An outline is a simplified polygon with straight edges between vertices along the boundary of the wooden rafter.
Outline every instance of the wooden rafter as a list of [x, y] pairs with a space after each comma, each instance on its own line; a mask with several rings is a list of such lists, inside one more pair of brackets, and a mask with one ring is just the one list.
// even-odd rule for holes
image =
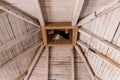
[[25, 21], [38, 27], [40, 27], [40, 26], [37, 21], [32, 18], [28, 17], [28, 16], [21, 12], [16, 9], [14, 9], [16, 8], [12, 6], [5, 2], [1, 1], [0, 2], [0, 9], [6, 12], [19, 18]]
[[49, 80], [49, 61], [50, 49], [49, 47], [46, 47], [47, 52], [46, 57], [46, 63], [45, 61], [46, 65], [46, 73], [47, 77], [46, 75], [46, 80]]
[[75, 80], [75, 56], [74, 58], [75, 51], [73, 47], [72, 59], [71, 63], [72, 61], [72, 80]]
[[31, 63], [31, 64], [28, 70], [27, 69], [27, 74], [24, 79], [25, 80], [29, 80], [29, 78], [37, 62], [38, 61], [41, 54], [44, 48], [44, 46], [41, 46], [38, 51], [35, 57]]
[[117, 52], [118, 54], [120, 52], [120, 48], [108, 42], [101, 38], [90, 32], [89, 31], [82, 28], [81, 29], [80, 27], [79, 32], [84, 34], [93, 38], [100, 43], [104, 45], [109, 47], [111, 49]]
[[40, 23], [41, 26], [44, 27], [45, 27], [45, 23], [44, 19], [41, 8], [39, 0], [33, 0], [37, 11], [36, 10], [38, 18], [38, 19]]
[[38, 33], [39, 31], [40, 33], [40, 29], [36, 28], [37, 29], [34, 29], [26, 33], [25, 34], [18, 37], [9, 42], [5, 44], [0, 47], [0, 52], [1, 52], [8, 49], [13, 46], [22, 41], [29, 38], [34, 35]]
[[118, 7], [120, 7], [120, 0], [115, 0], [115, 1], [105, 6], [100, 9], [99, 9], [86, 17], [79, 21], [77, 25], [80, 26], [85, 24], [96, 18], [98, 17], [96, 16], [100, 16]]
[[76, 45], [75, 47], [76, 51], [80, 54], [81, 57], [84, 62], [85, 65], [88, 70], [89, 73], [92, 79], [93, 80], [95, 80], [94, 75], [95, 77], [95, 75], [90, 65], [83, 52], [80, 48], [80, 47]]
[[95, 51], [95, 55], [99, 56], [100, 57], [105, 61], [109, 63], [115, 67], [119, 70], [120, 70], [120, 64], [117, 63], [111, 59], [107, 57], [98, 51], [89, 46], [85, 43], [83, 41], [79, 41], [77, 42], [79, 46], [80, 45], [82, 47], [86, 48], [87, 52], [86, 50], [87, 53], [89, 49], [90, 52], [92, 48], [93, 51]]
[[23, 57], [27, 54], [28, 54], [32, 51], [36, 49], [41, 45], [42, 45], [42, 42], [39, 42], [37, 43], [23, 52], [19, 54], [19, 55], [14, 58], [10, 60], [6, 63], [1, 66], [0, 65], [0, 70], [8, 66], [13, 63], [19, 59], [23, 59], [21, 58]]
[[77, 25], [78, 20], [81, 12], [82, 10], [83, 5], [85, 0], [77, 0], [76, 5], [73, 16], [72, 22], [72, 26], [73, 26]]
[[26, 74], [26, 72], [24, 73], [15, 80], [23, 80]]

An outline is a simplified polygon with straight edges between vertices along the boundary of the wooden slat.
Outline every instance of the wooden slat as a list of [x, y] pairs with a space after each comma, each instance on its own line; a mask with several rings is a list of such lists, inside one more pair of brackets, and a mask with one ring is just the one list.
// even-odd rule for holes
[[72, 22], [72, 26], [75, 26], [77, 24], [80, 14], [82, 10], [83, 5], [85, 0], [77, 0], [76, 5], [73, 16]]
[[84, 47], [88, 50], [89, 50], [93, 49], [91, 50], [95, 51], [96, 55], [100, 57], [104, 60], [106, 61], [118, 69], [120, 69], [120, 65], [111, 59], [102, 54], [98, 51], [94, 49], [88, 45], [84, 43], [84, 42], [79, 40], [79, 41], [76, 43], [82, 47]]
[[19, 18], [25, 21], [38, 27], [40, 27], [40, 26], [37, 21], [27, 16], [23, 13], [19, 11], [13, 7], [8, 4], [8, 3], [1, 1], [0, 2], [0, 9], [1, 9], [6, 12]]
[[29, 78], [37, 62], [44, 48], [44, 46], [41, 46], [38, 51], [30, 66], [27, 72], [27, 74], [24, 79], [25, 80], [29, 80]]
[[80, 48], [80, 47], [76, 45], [75, 47], [76, 51], [80, 54], [81, 57], [84, 62], [85, 66], [86, 64], [86, 68], [87, 68], [92, 79], [92, 80], [96, 79], [94, 77], [95, 75], [88, 61], [83, 53], [83, 52]]
[[36, 7], [37, 12], [36, 10], [38, 18], [38, 19], [40, 23], [41, 26], [44, 27], [45, 27], [45, 23], [42, 12], [41, 7], [39, 0], [33, 0]]
[[80, 26], [84, 24], [89, 22], [94, 19], [98, 17], [96, 16], [100, 16], [115, 9], [118, 7], [120, 7], [120, 1], [119, 3], [120, 0], [117, 0], [111, 3], [96, 11], [84, 18], [78, 22], [78, 26]]
[[26, 74], [26, 71], [25, 73], [21, 75], [21, 76], [16, 79], [17, 80], [23, 80]]
[[34, 35], [38, 33], [39, 31], [40, 33], [40, 29], [36, 28], [38, 29], [34, 29], [28, 32], [23, 35], [20, 36], [9, 42], [5, 44], [0, 47], [0, 52], [4, 51], [4, 50], [8, 49], [13, 46], [22, 41], [29, 38]]
[[23, 52], [19, 54], [19, 55], [14, 58], [10, 60], [6, 63], [4, 65], [0, 66], [0, 70], [5, 67], [11, 64], [15, 61], [21, 58], [22, 60], [22, 57], [29, 53], [40, 46], [41, 44], [42, 46], [42, 42], [39, 42], [37, 43]]
[[71, 64], [72, 68], [72, 80], [75, 80], [75, 62], [74, 57], [75, 59], [74, 55], [75, 57], [75, 52], [73, 47], [73, 53], [71, 54], [72, 56]]
[[84, 34], [88, 36], [93, 38], [100, 43], [101, 43], [110, 48], [118, 53], [120, 52], [120, 48], [106, 41], [99, 37], [94, 34], [93, 34], [90, 32], [82, 28], [81, 29], [80, 27], [79, 32]]
[[85, 24], [96, 18], [96, 16], [95, 12], [91, 14], [79, 21], [77, 25], [80, 26]]
[[49, 63], [50, 57], [49, 59], [50, 51], [50, 47], [46, 47], [47, 51], [46, 58], [45, 62], [46, 60], [45, 64], [46, 62], [46, 73], [44, 73], [48, 76], [46, 76], [46, 80], [49, 80]]
[[107, 5], [96, 11], [96, 14], [97, 16], [105, 14], [105, 13], [110, 11], [120, 6], [120, 1], [119, 3], [120, 0], [115, 0], [115, 1]]

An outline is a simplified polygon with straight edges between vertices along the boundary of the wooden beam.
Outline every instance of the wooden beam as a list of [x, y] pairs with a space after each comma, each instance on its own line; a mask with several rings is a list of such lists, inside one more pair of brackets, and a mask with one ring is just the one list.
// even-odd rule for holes
[[72, 57], [72, 62], [71, 60], [72, 66], [72, 80], [75, 80], [75, 64], [74, 57], [75, 51], [73, 47], [73, 53], [70, 55], [72, 55], [71, 59]]
[[46, 65], [46, 73], [47, 77], [46, 75], [46, 80], [49, 80], [49, 59], [50, 51], [49, 47], [46, 47], [47, 52], [46, 57], [46, 63], [45, 61]]
[[89, 51], [87, 50], [92, 51], [92, 50], [96, 53], [94, 54], [100, 57], [105, 61], [109, 63], [115, 67], [119, 70], [120, 70], [120, 64], [119, 64], [108, 57], [107, 57], [98, 51], [89, 46], [85, 43], [84, 42], [79, 40], [79, 41], [76, 43], [82, 47], [84, 47], [82, 46], [86, 47], [87, 51], [85, 52], [87, 52]]
[[120, 53], [120, 48], [116, 46], [115, 45], [110, 43], [99, 37], [87, 30], [83, 28], [80, 28], [79, 31], [81, 33], [91, 37], [95, 40], [104, 45], [110, 48], [118, 53]]
[[80, 26], [85, 24], [96, 18], [96, 16], [95, 12], [91, 14], [79, 21], [77, 25]]
[[41, 31], [39, 30], [41, 29], [37, 28], [35, 29], [34, 29], [26, 33], [25, 34], [18, 37], [9, 42], [5, 44], [0, 47], [0, 52], [1, 52], [8, 49], [13, 46], [22, 41], [31, 37]]
[[6, 63], [1, 66], [0, 65], [0, 70], [8, 66], [13, 63], [19, 59], [23, 59], [21, 58], [23, 57], [27, 54], [28, 54], [32, 51], [36, 49], [41, 45], [44, 43], [41, 42], [39, 42], [35, 44], [34, 45], [23, 52], [19, 54], [19, 55], [14, 58], [10, 60]]
[[28, 16], [21, 12], [17, 9], [6, 2], [4, 1], [0, 1], [0, 9], [6, 12], [19, 18], [35, 26], [40, 27], [40, 26], [37, 21], [32, 18], [28, 17]]
[[100, 16], [108, 12], [117, 8], [118, 7], [120, 7], [120, 0], [117, 0], [105, 6], [94, 12], [86, 17], [79, 21], [77, 25], [80, 26], [85, 24], [96, 18], [98, 17], [96, 16]]
[[77, 24], [78, 20], [80, 16], [80, 14], [82, 10], [83, 5], [85, 1], [86, 0], [77, 0], [74, 12], [72, 22], [72, 26], [78, 25]]
[[42, 13], [41, 6], [39, 0], [33, 0], [35, 5], [38, 18], [39, 21], [41, 26], [44, 27], [45, 27], [45, 23], [44, 18]]
[[93, 80], [95, 80], [94, 75], [95, 77], [95, 75], [90, 65], [83, 52], [80, 48], [80, 47], [76, 45], [75, 48], [76, 50], [80, 55], [82, 59], [83, 60], [86, 67], [92, 79]]
[[26, 74], [26, 72], [24, 73], [16, 79], [14, 80], [23, 80]]
[[44, 46], [41, 46], [38, 51], [30, 66], [27, 72], [27, 74], [24, 79], [25, 80], [29, 80], [31, 74], [38, 61], [41, 54], [44, 48]]
[[111, 3], [103, 7], [96, 11], [95, 12], [97, 16], [103, 15], [104, 14], [110, 11], [112, 11], [112, 10], [117, 8], [120, 7], [120, 0], [116, 0]]

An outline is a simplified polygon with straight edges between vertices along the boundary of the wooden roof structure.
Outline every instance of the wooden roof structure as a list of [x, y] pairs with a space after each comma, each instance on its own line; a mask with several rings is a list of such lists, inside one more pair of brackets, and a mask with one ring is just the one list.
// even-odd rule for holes
[[120, 0], [0, 0], [0, 80], [120, 80], [120, 13]]

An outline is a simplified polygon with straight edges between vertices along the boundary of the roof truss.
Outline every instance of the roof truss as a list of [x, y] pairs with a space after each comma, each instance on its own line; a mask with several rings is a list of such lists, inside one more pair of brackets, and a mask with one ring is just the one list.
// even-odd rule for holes
[[82, 10], [83, 5], [85, 1], [86, 0], [77, 0], [74, 12], [72, 22], [72, 26], [78, 25], [77, 24], [78, 20], [81, 12]]
[[43, 28], [45, 25], [45, 23], [42, 12], [39, 0], [33, 0], [37, 11], [36, 10], [38, 18], [38, 19], [40, 23], [40, 24]]

